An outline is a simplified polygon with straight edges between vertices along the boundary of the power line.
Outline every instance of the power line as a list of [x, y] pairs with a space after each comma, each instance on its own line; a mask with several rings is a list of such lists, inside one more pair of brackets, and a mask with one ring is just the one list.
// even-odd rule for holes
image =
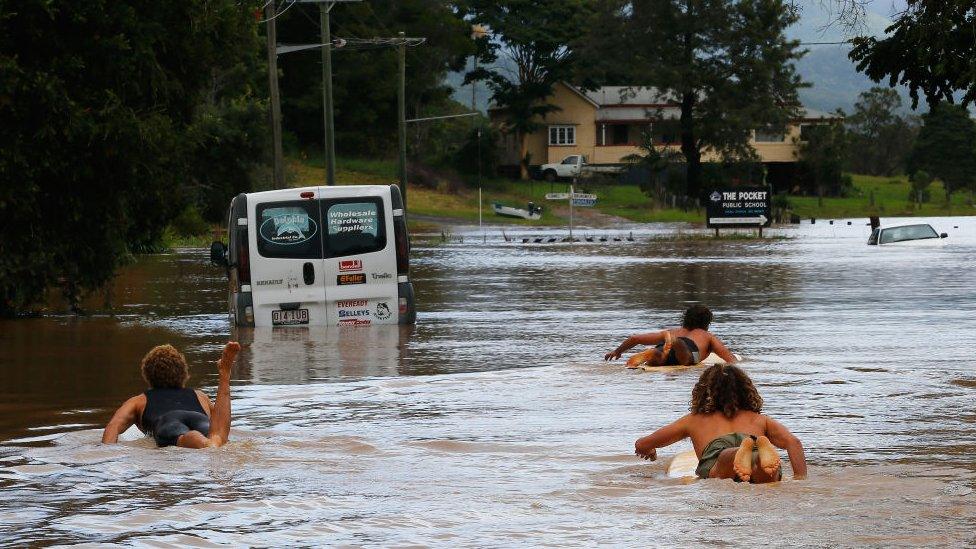
[[286, 12], [293, 6], [297, 3], [297, 0], [292, 0], [284, 9], [277, 13], [273, 17], [263, 20], [259, 21], [259, 23], [266, 23], [275, 20]]

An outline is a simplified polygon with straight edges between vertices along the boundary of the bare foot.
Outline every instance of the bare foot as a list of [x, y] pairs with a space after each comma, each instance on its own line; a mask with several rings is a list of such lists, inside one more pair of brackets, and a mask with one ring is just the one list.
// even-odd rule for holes
[[767, 437], [763, 436], [759, 436], [756, 441], [756, 445], [758, 449], [758, 457], [760, 466], [764, 472], [775, 478], [780, 469], [781, 465], [780, 457], [776, 449], [771, 443]]
[[650, 349], [637, 353], [633, 355], [627, 360], [626, 367], [630, 369], [635, 369], [648, 362], [652, 355], [652, 351], [653, 350]]
[[742, 442], [733, 459], [733, 469], [736, 475], [741, 481], [746, 482], [750, 480], [752, 473], [753, 457], [752, 453], [754, 446], [754, 442], [751, 437], [747, 437]]
[[661, 350], [664, 357], [668, 356], [671, 350], [674, 341], [672, 336], [669, 331], [665, 331], [665, 341]]
[[237, 356], [241, 349], [240, 343], [231, 341], [226, 344], [223, 350], [221, 358], [218, 364], [218, 369], [221, 374], [229, 374], [232, 366]]

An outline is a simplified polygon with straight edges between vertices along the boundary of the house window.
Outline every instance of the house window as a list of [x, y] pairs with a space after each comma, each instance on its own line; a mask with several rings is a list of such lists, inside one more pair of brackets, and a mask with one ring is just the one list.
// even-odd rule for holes
[[755, 132], [755, 136], [754, 140], [757, 142], [781, 142], [785, 141], [785, 130], [782, 128], [767, 127], [765, 128], [757, 129]]
[[818, 125], [812, 124], [800, 124], [800, 141], [807, 142], [813, 133], [817, 132]]
[[549, 126], [549, 145], [576, 145], [575, 132], [575, 126]]
[[611, 139], [611, 145], [627, 145], [629, 142], [629, 126], [622, 124], [611, 125], [612, 132]]

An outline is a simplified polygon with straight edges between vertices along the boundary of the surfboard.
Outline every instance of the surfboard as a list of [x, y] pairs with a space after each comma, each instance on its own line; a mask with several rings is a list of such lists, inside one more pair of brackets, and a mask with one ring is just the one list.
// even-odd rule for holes
[[694, 450], [689, 450], [678, 454], [673, 457], [667, 468], [667, 475], [671, 478], [676, 478], [695, 477], [695, 469], [698, 467], [698, 459]]
[[[726, 364], [724, 360], [714, 353], [710, 353], [707, 357], [697, 364], [693, 365], [667, 366], [660, 366], [642, 365], [641, 367], [644, 371], [655, 372], [663, 372], [684, 370], [691, 368], [711, 366], [717, 364]], [[741, 361], [742, 357], [734, 352], [733, 355], [737, 361]]]

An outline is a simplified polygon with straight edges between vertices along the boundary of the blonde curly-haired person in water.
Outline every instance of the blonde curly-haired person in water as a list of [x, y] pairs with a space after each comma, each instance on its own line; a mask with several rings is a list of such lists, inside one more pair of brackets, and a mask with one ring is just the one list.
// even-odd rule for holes
[[664, 447], [690, 437], [699, 461], [695, 474], [701, 478], [717, 478], [756, 483], [776, 482], [782, 477], [780, 458], [776, 448], [785, 449], [789, 456], [795, 479], [806, 478], [807, 471], [802, 444], [786, 427], [773, 419], [760, 413], [763, 401], [752, 381], [745, 372], [735, 365], [713, 365], [704, 371], [692, 392], [690, 409], [691, 413], [635, 442], [635, 453], [646, 460], [656, 460], [656, 448]]
[[184, 387], [190, 375], [184, 356], [171, 345], [160, 345], [149, 351], [141, 362], [142, 376], [149, 385], [148, 390], [127, 400], [115, 413], [105, 428], [102, 439], [102, 443], [116, 443], [119, 435], [134, 424], [145, 434], [153, 437], [158, 446], [177, 446], [187, 448], [219, 447], [227, 443], [231, 421], [230, 386], [231, 368], [242, 346], [236, 342], [228, 342], [224, 348], [218, 365], [219, 379], [216, 399], [212, 403], [204, 392]]

